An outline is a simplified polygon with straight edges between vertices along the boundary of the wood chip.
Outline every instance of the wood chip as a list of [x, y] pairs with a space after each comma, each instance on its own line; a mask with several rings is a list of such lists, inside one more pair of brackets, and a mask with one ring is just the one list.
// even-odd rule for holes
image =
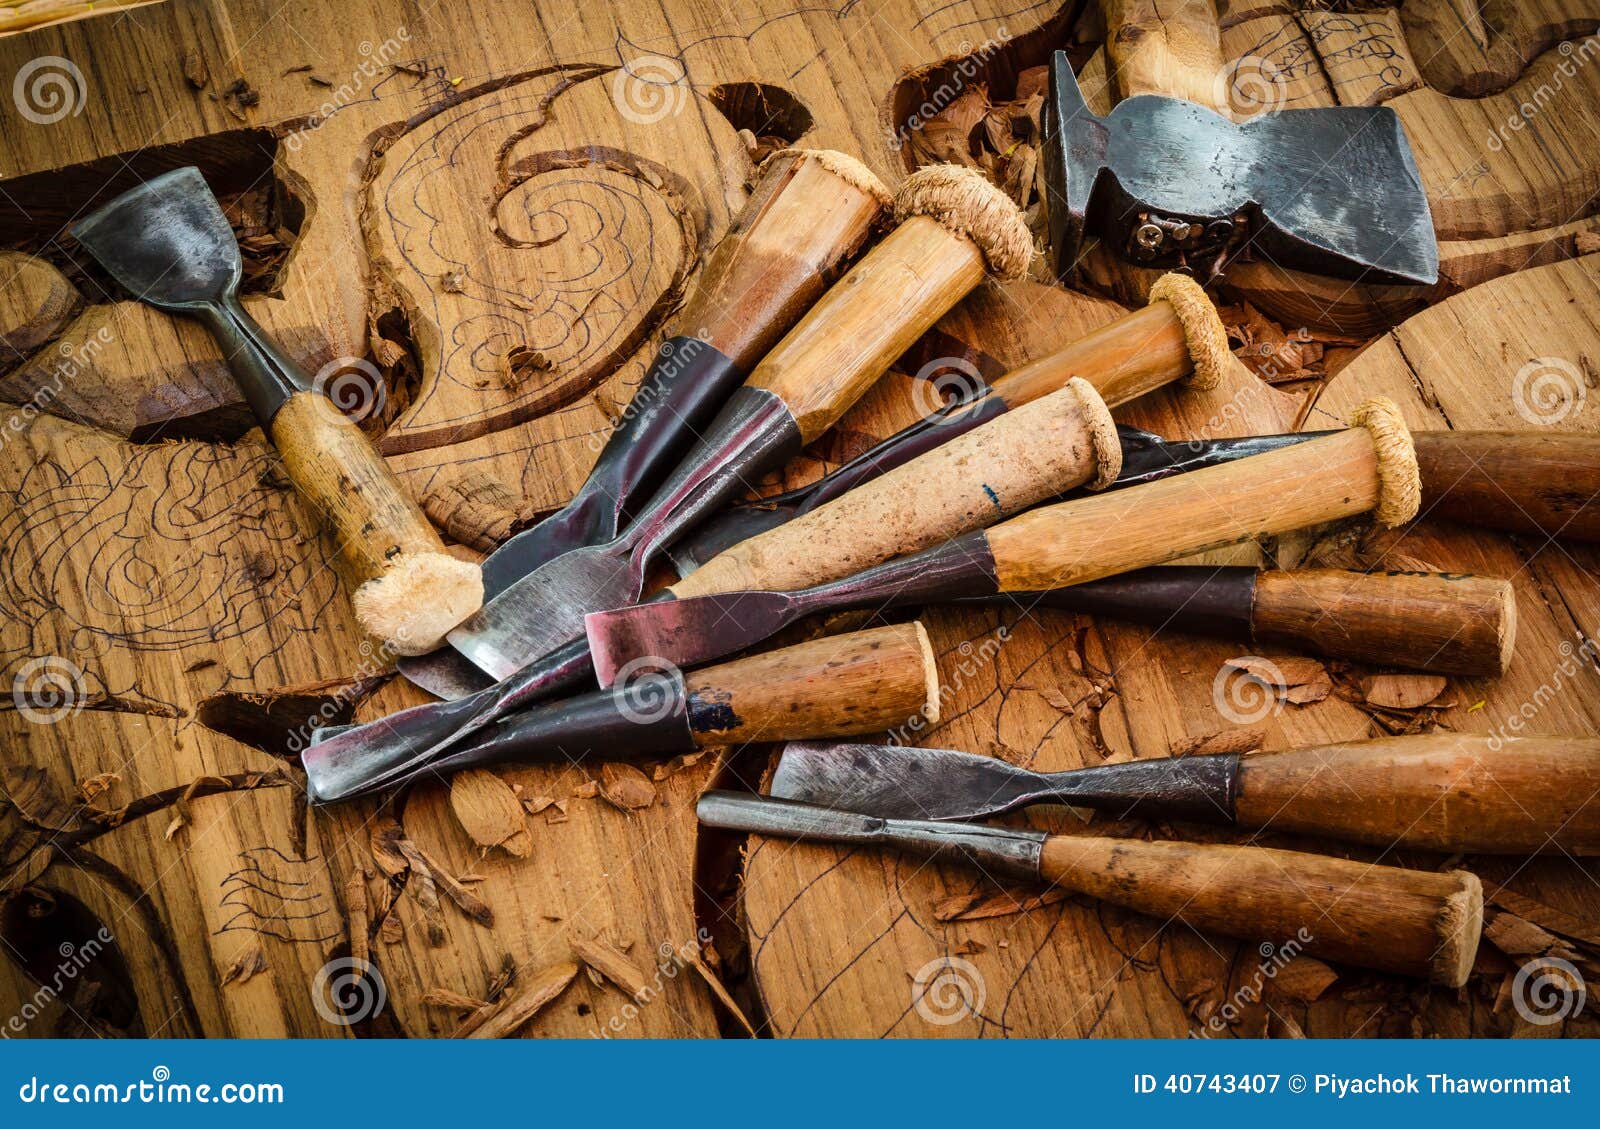
[[398, 823], [392, 819], [379, 818], [374, 821], [369, 831], [369, 849], [379, 870], [388, 878], [397, 878], [405, 873], [409, 864], [399, 848], [399, 841], [404, 838], [403, 830]]
[[632, 765], [607, 763], [601, 767], [600, 796], [620, 810], [633, 811], [648, 808], [656, 801], [658, 793], [654, 784], [640, 769]]
[[487, 769], [471, 768], [458, 773], [451, 778], [450, 795], [452, 809], [464, 830], [485, 851], [499, 848], [516, 858], [527, 858], [532, 854], [534, 842], [526, 823], [525, 814], [510, 786], [495, 773]]
[[1241, 728], [1226, 730], [1176, 742], [1169, 748], [1169, 755], [1176, 757], [1195, 755], [1254, 752], [1261, 749], [1264, 741], [1264, 731], [1257, 729]]
[[502, 1038], [513, 1034], [536, 1015], [543, 1008], [560, 995], [578, 974], [578, 966], [570, 962], [564, 962], [543, 970], [534, 976], [518, 991], [510, 996], [490, 1015], [469, 1031], [456, 1031], [456, 1037], [479, 1038]]
[[408, 865], [409, 873], [404, 888], [406, 894], [414, 900], [422, 914], [429, 944], [436, 947], [443, 945], [445, 940], [442, 911], [438, 897], [438, 889], [432, 869], [419, 850], [407, 839], [401, 836], [397, 844]]
[[576, 798], [583, 799], [593, 799], [599, 794], [600, 786], [598, 782], [593, 780], [587, 780], [574, 787], [572, 795]]
[[244, 983], [256, 974], [267, 970], [268, 965], [264, 954], [259, 946], [252, 946], [239, 953], [223, 972], [219, 980], [219, 986], [225, 987], [231, 983]]
[[1600, 923], [1586, 921], [1574, 915], [1503, 887], [1498, 887], [1485, 883], [1485, 898], [1491, 904], [1504, 909], [1551, 932], [1588, 945], [1600, 946]]
[[1301, 1002], [1310, 1003], [1318, 999], [1337, 978], [1338, 974], [1329, 966], [1314, 958], [1300, 954], [1276, 972], [1270, 983], [1270, 991]]
[[726, 1010], [740, 1025], [750, 1038], [758, 1038], [758, 1032], [721, 980], [702, 958], [697, 953], [690, 955], [688, 963], [704, 981]]
[[966, 921], [1005, 916], [1027, 912], [1065, 900], [1069, 895], [1067, 891], [1053, 888], [1037, 894], [1025, 895], [1009, 891], [955, 895], [941, 899], [935, 903], [933, 910], [934, 919], [939, 922]]
[[476, 999], [448, 989], [440, 988], [431, 988], [422, 995], [421, 1003], [425, 1006], [461, 1011], [473, 1011], [490, 1006], [488, 1002]]
[[1308, 704], [1325, 699], [1332, 690], [1332, 680], [1323, 664], [1317, 660], [1299, 657], [1265, 658], [1258, 656], [1243, 656], [1225, 661], [1224, 667], [1240, 670], [1265, 685], [1277, 690], [1280, 699], [1296, 704]]
[[1445, 689], [1447, 681], [1444, 677], [1424, 674], [1391, 674], [1372, 675], [1362, 681], [1361, 687], [1364, 700], [1369, 704], [1385, 708], [1403, 710], [1417, 709], [1434, 701]]
[[412, 846], [426, 863], [439, 889], [469, 918], [486, 927], [493, 927], [495, 918], [491, 908], [464, 885], [465, 879], [457, 879], [431, 856], [412, 843]]
[[631, 998], [638, 998], [648, 984], [644, 974], [617, 946], [599, 938], [573, 935], [569, 940], [573, 953], [584, 965], [615, 985]]

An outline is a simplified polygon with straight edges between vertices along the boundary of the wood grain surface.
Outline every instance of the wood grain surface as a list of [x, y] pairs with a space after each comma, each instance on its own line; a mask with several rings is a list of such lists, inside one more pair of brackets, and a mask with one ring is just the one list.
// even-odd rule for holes
[[[1524, 953], [1485, 944], [1463, 989], [1297, 957], [1277, 989], [1219, 1018], [1262, 961], [1255, 946], [1074, 896], [996, 887], [981, 875], [870, 852], [700, 834], [691, 802], [716, 776], [759, 777], [768, 749], [684, 758], [647, 772], [599, 765], [496, 769], [453, 789], [430, 782], [394, 803], [308, 809], [295, 759], [314, 726], [420, 702], [363, 643], [313, 515], [289, 487], [202, 330], [135, 303], [56, 237], [65, 224], [144, 175], [199, 164], [231, 210], [246, 250], [245, 306], [311, 372], [362, 360], [383, 378], [367, 427], [414, 499], [460, 483], [492, 484], [525, 517], [559, 506], [578, 486], [702, 264], [746, 198], [755, 160], [794, 142], [856, 155], [893, 189], [914, 165], [912, 125], [979, 84], [999, 103], [1056, 47], [1071, 46], [1089, 96], [1110, 105], [1101, 23], [1075, 3], [1028, 0], [756, 0], [734, 9], [705, 0], [548, 6], [510, 0], [431, 6], [384, 0], [172, 0], [0, 37], [0, 81], [47, 55], [72, 62], [83, 86], [66, 115], [0, 96], [0, 691], [0, 1021], [27, 1014], [26, 1034], [714, 1036], [739, 1032], [723, 989], [760, 1031], [778, 1036], [1595, 1035], [1593, 1013], [1531, 1027], [1502, 995]], [[1600, 257], [1595, 256], [1600, 5], [1584, 0], [1477, 6], [1434, 0], [1353, 13], [1219, 3], [1225, 61], [1269, 60], [1267, 93], [1281, 106], [1393, 105], [1410, 133], [1441, 241], [1442, 281], [1426, 291], [1350, 286], [1254, 263], [1230, 272], [1221, 296], [1330, 343], [1326, 372], [1275, 387], [1239, 363], [1217, 390], [1162, 390], [1118, 410], [1118, 419], [1178, 438], [1338, 427], [1364, 397], [1390, 396], [1416, 429], [1600, 432]], [[1537, 535], [1488, 533], [1434, 517], [1382, 535], [1357, 522], [1215, 552], [1205, 560], [1459, 572], [1509, 578], [1521, 615], [1506, 675], [1451, 679], [1417, 710], [1375, 706], [1362, 687], [1388, 672], [1261, 648], [1280, 682], [1243, 673], [1241, 646], [1058, 613], [986, 608], [928, 610], [942, 720], [906, 725], [904, 737], [1061, 769], [1237, 741], [1284, 749], [1420, 729], [1588, 736], [1600, 731], [1597, 550]], [[813, 477], [926, 411], [928, 383], [952, 367], [993, 379], [1141, 306], [1153, 276], [1097, 256], [1067, 288], [1043, 278], [980, 286], [910, 347], [856, 406], [785, 471], [787, 485]], [[1568, 859], [1443, 856], [1095, 820], [1094, 834], [1261, 843], [1483, 878], [1491, 941], [1509, 913], [1557, 930], [1600, 919], [1593, 865]], [[103, 927], [113, 940], [66, 992], [35, 1002], [65, 943], [83, 947]], [[330, 1007], [327, 969], [363, 968], [382, 1001]], [[976, 975], [970, 1009], [938, 1015], [926, 989], [953, 969]], [[1020, 820], [1052, 831], [1084, 830], [1073, 814], [1053, 809]], [[653, 986], [643, 1006], [618, 982]]]

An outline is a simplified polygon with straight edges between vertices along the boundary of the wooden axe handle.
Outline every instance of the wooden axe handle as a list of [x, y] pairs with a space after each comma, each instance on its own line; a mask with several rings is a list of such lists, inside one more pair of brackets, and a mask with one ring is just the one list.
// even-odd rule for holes
[[696, 745], [703, 746], [822, 737], [842, 737], [882, 731], [906, 725], [914, 718], [936, 723], [939, 715], [939, 680], [931, 644], [921, 623], [913, 622], [825, 638], [695, 671], [685, 676], [689, 718]]
[[1184, 99], [1226, 114], [1228, 107], [1217, 100], [1223, 64], [1218, 17], [1213, 0], [1102, 0], [1101, 4], [1107, 28], [1107, 49], [1121, 99], [1140, 94], [1166, 95]]
[[1456, 432], [1441, 430], [1413, 433], [1423, 487], [1422, 516], [1444, 517], [1476, 525], [1583, 541], [1600, 541], [1600, 436], [1572, 433], [1513, 432]]
[[1600, 804], [1590, 801], [1600, 772], [1600, 739], [1510, 736], [1439, 733], [1305, 747], [1241, 757], [1234, 816], [1242, 825], [1366, 842], [1385, 847], [1397, 845], [1448, 852], [1527, 854], [1561, 851], [1586, 857], [1600, 852]]
[[1417, 871], [1270, 848], [1052, 835], [1044, 844], [1040, 874], [1057, 885], [1163, 919], [1177, 918], [1197, 929], [1244, 939], [1295, 944], [1309, 954], [1351, 964], [1423, 978], [1451, 987], [1462, 985], [1470, 971], [1481, 933], [1482, 897], [1480, 881], [1470, 873]]

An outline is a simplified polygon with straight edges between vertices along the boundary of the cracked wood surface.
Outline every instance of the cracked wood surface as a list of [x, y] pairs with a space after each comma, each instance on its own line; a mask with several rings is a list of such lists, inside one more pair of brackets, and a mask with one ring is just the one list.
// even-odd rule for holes
[[[427, 998], [509, 996], [592, 938], [614, 947], [661, 989], [648, 1007], [583, 976], [520, 1030], [521, 1035], [716, 1035], [715, 994], [671, 957], [696, 939], [693, 798], [715, 769], [707, 760], [655, 780], [656, 801], [628, 811], [591, 795], [598, 769], [511, 769], [498, 774], [530, 809], [527, 857], [473, 843], [439, 784], [417, 788], [398, 812], [367, 803], [312, 814], [293, 788], [207, 785], [287, 771], [310, 722], [273, 720], [279, 741], [243, 743], [203, 725], [200, 710], [219, 693], [271, 696], [285, 686], [366, 718], [420, 699], [397, 682], [368, 697], [377, 668], [349, 618], [327, 547], [244, 418], [220, 357], [203, 332], [60, 270], [50, 239], [67, 220], [143, 173], [198, 162], [223, 193], [271, 183], [289, 252], [245, 304], [312, 373], [342, 358], [373, 358], [389, 381], [373, 426], [415, 496], [464, 474], [499, 482], [530, 511], [557, 506], [577, 485], [690, 276], [744, 199], [750, 100], [718, 95], [729, 84], [768, 83], [805, 109], [803, 144], [853, 152], [893, 183], [905, 170], [887, 136], [899, 88], [966, 54], [1000, 91], [1080, 24], [1074, 5], [1023, 0], [835, 0], [800, 12], [787, 0], [760, 0], [734, 14], [701, 0], [549, 10], [512, 0], [449, 6], [449, 16], [386, 0], [341, 4], [179, 0], [0, 40], [1, 74], [45, 53], [79, 60], [88, 82], [82, 113], [42, 127], [0, 102], [0, 230], [35, 257], [9, 267], [0, 316], [0, 490], [0, 674], [9, 680], [44, 657], [71, 663], [77, 703], [49, 724], [4, 708], [0, 877], [113, 925], [141, 1032], [172, 1035], [446, 1034], [462, 1017]], [[1253, 267], [1238, 291], [1298, 323], [1375, 332], [1450, 292], [1482, 283], [1382, 337], [1310, 404], [1244, 373], [1207, 398], [1166, 393], [1118, 414], [1176, 437], [1316, 427], [1372, 390], [1396, 396], [1415, 424], [1523, 427], [1502, 384], [1530, 357], [1595, 358], [1593, 260], [1526, 270], [1573, 254], [1593, 223], [1595, 68], [1585, 68], [1493, 153], [1484, 139], [1561, 65], [1556, 41], [1593, 32], [1600, 13], [1584, 0], [1484, 7], [1476, 29], [1443, 0], [1350, 24], [1269, 4], [1224, 4], [1225, 53], [1279, 59], [1295, 104], [1391, 102], [1411, 128], [1444, 238], [1445, 286], [1425, 296], [1345, 288]], [[880, 856], [761, 841], [752, 846], [744, 886], [753, 985], [776, 1034], [1182, 1034], [1254, 971], [1253, 950], [1075, 900], [1050, 900], [1022, 914], [941, 923], [932, 911], [940, 896], [992, 893], [982, 879]], [[928, 615], [948, 692], [945, 722], [918, 739], [987, 752], [996, 742], [1044, 769], [1166, 752], [1172, 743], [1217, 729], [1210, 680], [1237, 648], [1060, 615], [941, 610]], [[958, 355], [991, 376], [1117, 314], [1116, 303], [1034, 283], [983, 287], [928, 335], [846, 419], [790, 469], [797, 480], [860, 449], [915, 413], [914, 374], [929, 360]], [[1424, 525], [1397, 542], [1408, 557], [1516, 576], [1523, 614], [1517, 665], [1501, 684], [1453, 679], [1450, 723], [1479, 729], [1536, 691], [1559, 648], [1600, 613], [1590, 555]], [[1490, 1000], [1350, 973], [1298, 1020], [1310, 1034], [1498, 1031]], [[312, 996], [319, 969], [349, 955], [370, 955], [386, 982], [388, 1008], [354, 1029], [329, 1020]], [[910, 977], [930, 961], [963, 954], [985, 977], [979, 1018], [941, 1026], [919, 1012]], [[1472, 863], [1485, 877], [1593, 920], [1593, 886], [1572, 863]], [[1335, 698], [1266, 721], [1272, 747], [1367, 733], [1367, 715]], [[91, 790], [139, 815], [67, 831], [34, 803], [34, 770], [70, 810]], [[1595, 732], [1594, 674], [1584, 689], [1556, 696], [1542, 714], [1558, 732]], [[35, 1029], [93, 1030], [82, 994], [49, 1002]], [[0, 1015], [17, 1014], [38, 985], [0, 961]], [[1141, 287], [1106, 267], [1091, 279], [1134, 302]], [[49, 684], [0, 704], [54, 713]], [[664, 61], [682, 85], [629, 86]], [[1311, 552], [1310, 539], [1284, 539], [1282, 560]], [[1596, 398], [1567, 425], [1593, 430]], [[1535, 300], [1573, 315], [1527, 316]]]

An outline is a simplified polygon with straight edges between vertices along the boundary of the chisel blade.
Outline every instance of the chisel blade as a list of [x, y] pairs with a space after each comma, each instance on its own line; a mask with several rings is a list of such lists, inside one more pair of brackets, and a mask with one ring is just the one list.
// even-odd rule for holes
[[1043, 783], [1038, 774], [995, 758], [948, 750], [859, 743], [853, 742], [790, 742], [783, 751], [770, 790], [774, 797], [894, 819], [941, 820], [973, 819], [1012, 810], [1039, 796]]
[[644, 658], [685, 668], [739, 651], [771, 635], [804, 614], [799, 602], [787, 592], [742, 591], [677, 600], [660, 600], [586, 615], [585, 626], [597, 677], [601, 687], [610, 687], [627, 663]]
[[577, 548], [545, 564], [515, 583], [447, 635], [449, 645], [495, 679], [503, 679], [584, 634], [584, 615], [594, 610], [627, 606], [638, 600], [643, 582], [624, 548], [614, 543], [603, 546]]

